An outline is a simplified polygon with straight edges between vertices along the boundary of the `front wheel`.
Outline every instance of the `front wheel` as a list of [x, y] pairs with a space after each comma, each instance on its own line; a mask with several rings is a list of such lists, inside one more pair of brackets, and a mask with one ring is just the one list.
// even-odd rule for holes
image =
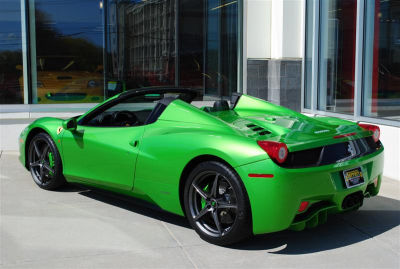
[[219, 245], [229, 245], [243, 240], [251, 235], [251, 216], [248, 198], [244, 187], [239, 177], [234, 170], [224, 164], [214, 161], [210, 161], [199, 164], [190, 174], [185, 186], [184, 193], [184, 202], [186, 215], [190, 224], [203, 239], [211, 243]]
[[62, 173], [62, 165], [60, 155], [55, 144], [52, 139], [48, 134], [44, 133], [39, 133], [33, 137], [29, 145], [28, 155], [29, 167], [33, 179], [37, 185], [41, 188], [48, 190], [52, 190], [56, 189], [60, 187], [66, 183], [65, 179]]

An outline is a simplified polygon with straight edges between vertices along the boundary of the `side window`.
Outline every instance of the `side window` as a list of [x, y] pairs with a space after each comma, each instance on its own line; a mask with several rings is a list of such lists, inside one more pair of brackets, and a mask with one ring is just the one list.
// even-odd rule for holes
[[149, 95], [131, 97], [123, 100], [110, 107], [96, 115], [91, 119], [84, 125], [103, 127], [126, 127], [139, 126], [144, 124], [152, 111], [162, 96], [158, 94], [147, 94]]

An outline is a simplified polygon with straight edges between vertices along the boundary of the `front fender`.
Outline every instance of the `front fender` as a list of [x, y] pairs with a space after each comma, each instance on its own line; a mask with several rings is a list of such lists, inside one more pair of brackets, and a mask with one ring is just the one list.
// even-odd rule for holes
[[26, 127], [21, 133], [19, 137], [19, 154], [20, 152], [19, 158], [20, 162], [26, 167], [26, 156], [28, 147], [30, 142], [34, 135], [40, 132], [45, 132], [50, 135], [50, 136], [56, 144], [57, 148], [62, 158], [63, 154], [62, 153], [61, 140], [63, 132], [62, 125], [63, 120], [56, 118], [46, 117], [42, 118], [36, 120]]

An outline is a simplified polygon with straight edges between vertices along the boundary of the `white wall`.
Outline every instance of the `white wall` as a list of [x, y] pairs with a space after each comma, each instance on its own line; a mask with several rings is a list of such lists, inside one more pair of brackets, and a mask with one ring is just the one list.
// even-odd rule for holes
[[23, 129], [29, 124], [29, 122], [20, 120], [16, 121], [14, 121], [7, 123], [2, 122], [0, 125], [0, 151], [7, 150], [13, 151], [18, 150], [18, 138]]
[[304, 13], [304, 0], [247, 0], [247, 27], [244, 31], [247, 36], [247, 58], [254, 59], [261, 59], [270, 58], [274, 59], [291, 58], [302, 58], [304, 29], [303, 15]]
[[247, 13], [248, 11], [247, 20], [247, 58], [271, 58], [271, 8], [272, 0], [248, 0]]
[[380, 139], [383, 144], [385, 148], [384, 174], [384, 176], [388, 177], [393, 179], [400, 180], [400, 128], [382, 125], [379, 125], [381, 132], [381, 137]]
[[283, 28], [282, 51], [282, 58], [302, 58], [304, 42], [303, 43], [304, 31], [305, 25], [303, 20], [304, 14], [304, 0], [283, 0]]

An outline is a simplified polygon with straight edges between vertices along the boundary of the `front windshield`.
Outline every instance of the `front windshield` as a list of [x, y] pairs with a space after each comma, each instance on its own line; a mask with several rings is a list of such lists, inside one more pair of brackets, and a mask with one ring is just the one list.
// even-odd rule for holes
[[160, 100], [167, 98], [177, 99], [181, 97], [182, 93], [167, 92], [169, 93], [150, 93], [137, 96], [133, 96], [124, 98], [123, 96], [104, 104], [94, 111], [94, 113], [90, 114], [85, 118], [83, 120], [82, 125], [97, 126], [116, 127], [121, 126], [119, 127], [137, 126], [144, 125], [149, 116]]

